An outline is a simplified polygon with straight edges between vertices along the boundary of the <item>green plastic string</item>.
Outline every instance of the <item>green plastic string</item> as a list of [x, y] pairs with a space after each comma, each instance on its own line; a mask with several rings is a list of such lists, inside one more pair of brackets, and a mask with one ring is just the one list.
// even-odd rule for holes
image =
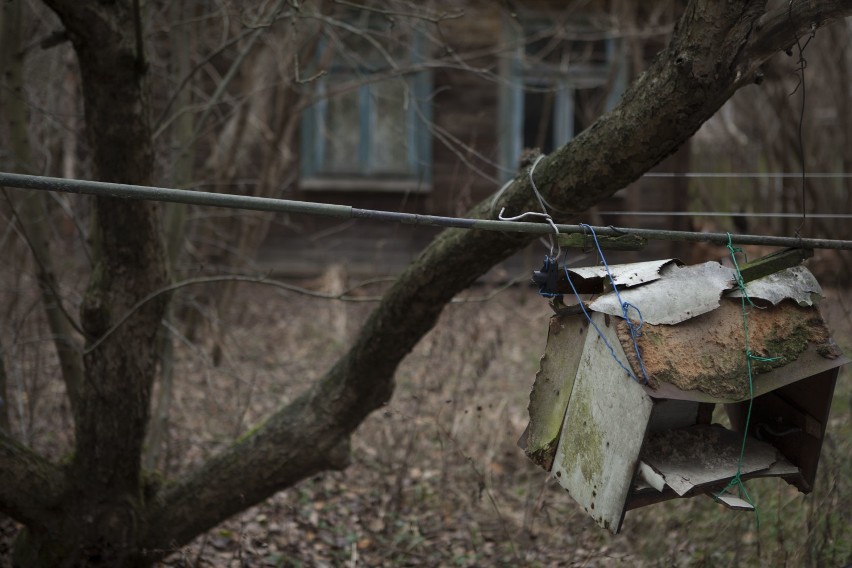
[[742, 249], [733, 247], [732, 243], [731, 234], [727, 232], [728, 240], [727, 246], [736, 272], [736, 282], [741, 292], [743, 325], [749, 389], [749, 401], [741, 448], [736, 474], [725, 487], [716, 495], [717, 499], [730, 489], [736, 486], [740, 494], [754, 509], [757, 529], [761, 526], [758, 509], [748, 493], [741, 477], [746, 444], [751, 417], [754, 397], [753, 388], [753, 382], [752, 361], [770, 362], [779, 359], [778, 357], [764, 357], [753, 354], [749, 346], [749, 337], [747, 311], [746, 302], [753, 307], [755, 306], [746, 292], [745, 284], [736, 257], [736, 253], [742, 253]]

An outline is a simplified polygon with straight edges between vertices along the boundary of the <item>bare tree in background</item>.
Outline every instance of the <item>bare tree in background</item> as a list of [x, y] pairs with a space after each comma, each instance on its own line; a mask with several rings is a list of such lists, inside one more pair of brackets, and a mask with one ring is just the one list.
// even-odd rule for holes
[[[135, 305], [169, 283], [169, 263], [158, 225], [157, 205], [98, 197], [93, 211], [92, 254], [94, 265], [80, 313], [80, 332], [57, 338], [57, 344], [76, 338], [73, 367], [82, 369], [79, 377], [62, 366], [74, 424], [74, 453], [61, 463], [54, 463], [0, 430], [0, 509], [26, 525], [16, 544], [16, 562], [23, 566], [147, 566], [232, 515], [322, 470], [346, 468], [349, 458], [349, 437], [364, 419], [393, 395], [395, 368], [434, 323], [447, 303], [495, 264], [525, 246], [527, 236], [455, 230], [443, 232], [397, 280], [361, 330], [350, 350], [304, 393], [200, 467], [162, 485], [142, 472], [142, 455], [159, 347], [159, 327], [167, 311], [168, 295], [159, 294], [131, 312]], [[676, 150], [738, 90], [754, 81], [764, 61], [812, 28], [852, 14], [852, 2], [794, 2], [790, 7], [767, 12], [765, 3], [743, 0], [724, 3], [694, 0], [685, 7], [668, 46], [628, 89], [617, 106], [568, 143], [540, 161], [536, 185], [567, 221], [620, 189]], [[75, 50], [80, 69], [86, 125], [95, 179], [150, 185], [156, 169], [146, 37], [138, 1], [45, 0], [59, 17]], [[527, 176], [519, 176], [500, 195], [495, 205], [517, 213], [535, 208]], [[293, 21], [316, 20], [320, 14], [313, 4], [277, 4]], [[263, 170], [271, 188], [290, 166]], [[489, 216], [491, 200], [472, 209], [471, 216]], [[285, 107], [271, 120], [296, 121]], [[246, 32], [244, 51], [249, 49], [253, 31]], [[205, 110], [192, 130], [203, 128]], [[252, 72], [264, 73], [261, 57]], [[262, 18], [251, 31], [271, 23]], [[244, 127], [235, 117], [234, 132]], [[275, 19], [278, 11], [263, 15]]]
[[[842, 239], [850, 238], [847, 220], [815, 217], [813, 213], [831, 214], [852, 211], [852, 179], [841, 176], [803, 179], [796, 174], [804, 169], [808, 173], [849, 174], [852, 161], [852, 128], [848, 119], [852, 110], [852, 95], [848, 88], [852, 57], [852, 36], [848, 22], [822, 30], [807, 30], [783, 52], [777, 54], [764, 65], [762, 87], [741, 93], [708, 123], [706, 131], [698, 137], [696, 159], [698, 169], [708, 171], [756, 172], [768, 175], [757, 179], [695, 180], [692, 187], [703, 211], [731, 211], [744, 214], [720, 228], [752, 233], [795, 234]], [[844, 256], [831, 251], [820, 251], [816, 254], [832, 261], [820, 264], [829, 268], [817, 276], [825, 283], [845, 283], [852, 274]], [[778, 218], [747, 217], [752, 213], [779, 214]], [[784, 172], [788, 177], [773, 177]]]

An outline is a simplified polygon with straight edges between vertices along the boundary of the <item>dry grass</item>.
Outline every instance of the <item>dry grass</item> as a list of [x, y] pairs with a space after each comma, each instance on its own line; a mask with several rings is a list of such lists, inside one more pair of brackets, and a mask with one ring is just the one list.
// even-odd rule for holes
[[[803, 496], [776, 479], [748, 483], [761, 515], [761, 528], [756, 531], [753, 515], [725, 511], [707, 499], [680, 500], [628, 513], [622, 534], [614, 536], [600, 530], [546, 474], [528, 461], [515, 443], [526, 425], [528, 396], [544, 345], [549, 308], [532, 290], [516, 286], [483, 303], [454, 304], [398, 370], [396, 394], [387, 407], [371, 416], [354, 436], [352, 466], [344, 472], [321, 474], [234, 518], [170, 556], [164, 564], [175, 566], [661, 566], [842, 565], [852, 560], [852, 482], [850, 384], [844, 373], [839, 384], [815, 494]], [[172, 476], [197, 464], [308, 386], [345, 350], [371, 305], [313, 300], [256, 286], [243, 286], [232, 314], [220, 323], [224, 332], [222, 365], [212, 365], [209, 345], [179, 341], [172, 423], [162, 467]], [[33, 445], [58, 457], [68, 445], [57, 417], [64, 415], [61, 389], [43, 380], [31, 429]], [[842, 349], [852, 353], [852, 321], [835, 293], [822, 309]], [[38, 372], [56, 368], [42, 349]], [[480, 296], [489, 290], [477, 288], [466, 295]]]

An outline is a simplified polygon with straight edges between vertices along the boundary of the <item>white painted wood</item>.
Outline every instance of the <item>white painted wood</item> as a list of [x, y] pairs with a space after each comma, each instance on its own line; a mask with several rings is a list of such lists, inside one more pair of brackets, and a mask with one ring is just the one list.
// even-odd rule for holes
[[[592, 328], [587, 334], [588, 338], [575, 380], [554, 462], [552, 473], [558, 481], [570, 494], [601, 526], [615, 533], [620, 529], [625, 505], [638, 463], [638, 459], [653, 403], [642, 387], [629, 376], [614, 359], [608, 347]], [[625, 364], [627, 360], [615, 333], [615, 318], [611, 318], [611, 327], [607, 325], [603, 314], [596, 313], [591, 315], [618, 358]]]

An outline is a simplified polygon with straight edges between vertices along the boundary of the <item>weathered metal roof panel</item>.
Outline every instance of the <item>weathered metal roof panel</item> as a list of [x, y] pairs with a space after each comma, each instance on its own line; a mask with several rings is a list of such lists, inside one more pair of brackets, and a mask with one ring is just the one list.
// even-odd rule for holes
[[[813, 274], [806, 268], [800, 265], [774, 273], [746, 284], [746, 292], [751, 299], [758, 299], [767, 301], [775, 305], [786, 299], [791, 299], [795, 301], [801, 306], [814, 306], [822, 295], [822, 289]], [[737, 289], [730, 293], [729, 297], [742, 297], [742, 292]]]
[[[708, 262], [703, 264], [683, 267], [675, 264], [668, 264], [660, 270], [659, 278], [652, 282], [636, 287], [619, 291], [621, 299], [635, 306], [641, 313], [643, 321], [654, 325], [665, 324], [670, 325], [679, 323], [717, 308], [723, 292], [734, 287], [734, 270], [714, 262]], [[622, 317], [622, 309], [615, 292], [609, 292], [590, 302], [591, 310]], [[632, 310], [630, 315], [633, 320], [639, 318]]]
[[[660, 260], [609, 266], [610, 272], [617, 287], [633, 287], [660, 279], [662, 269], [668, 265], [681, 264], [675, 259]], [[586, 288], [594, 283], [599, 284], [598, 292], [602, 292], [605, 286], [610, 284], [608, 275], [604, 266], [569, 268], [568, 271], [575, 283], [580, 287]]]

